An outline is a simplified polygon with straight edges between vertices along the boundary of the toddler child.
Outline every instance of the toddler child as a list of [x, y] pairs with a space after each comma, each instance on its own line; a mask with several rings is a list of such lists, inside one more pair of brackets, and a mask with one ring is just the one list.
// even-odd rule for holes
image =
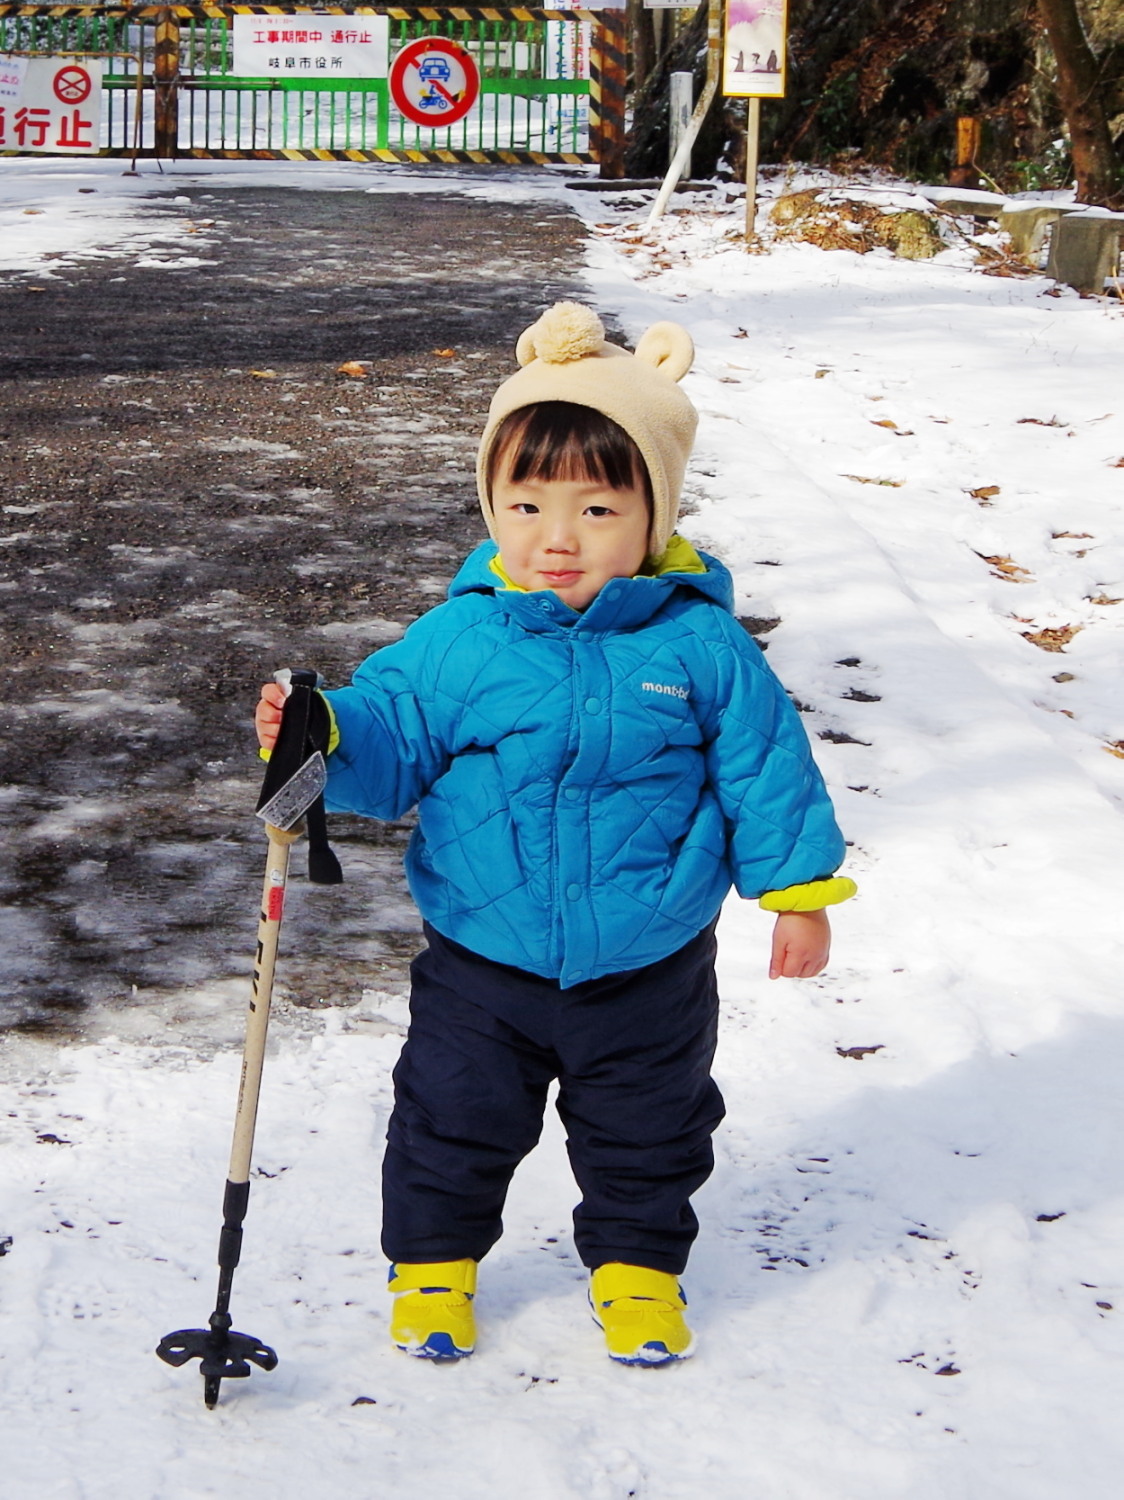
[[[830, 947], [825, 907], [854, 893], [852, 881], [834, 876], [845, 849], [801, 723], [759, 649], [732, 615], [732, 583], [723, 565], [673, 533], [697, 415], [678, 385], [694, 357], [689, 334], [673, 322], [652, 326], [632, 354], [608, 342], [592, 310], [560, 302], [519, 338], [517, 372], [496, 391], [478, 454], [478, 493], [491, 538], [470, 554], [441, 603], [359, 667], [350, 687], [324, 693], [332, 718], [327, 807], [388, 820], [417, 804], [420, 818], [405, 861], [428, 945], [412, 965], [411, 1023], [394, 1076], [395, 1098], [383, 1168], [383, 1249], [391, 1262], [392, 1342], [412, 1355], [447, 1360], [473, 1352], [476, 1267], [501, 1235], [504, 1198], [515, 1167], [537, 1142], [552, 1080], [581, 1200], [574, 1212], [575, 1246], [591, 1274], [590, 1299], [612, 1358], [628, 1364], [665, 1364], [693, 1352], [678, 1279], [699, 1226], [689, 1200], [713, 1169], [712, 1135], [724, 1112], [711, 1072], [719, 1010], [714, 971], [716, 915], [731, 885], [776, 915], [769, 976], [809, 977], [823, 970]], [[263, 746], [275, 743], [284, 690], [267, 683], [256, 716]]]

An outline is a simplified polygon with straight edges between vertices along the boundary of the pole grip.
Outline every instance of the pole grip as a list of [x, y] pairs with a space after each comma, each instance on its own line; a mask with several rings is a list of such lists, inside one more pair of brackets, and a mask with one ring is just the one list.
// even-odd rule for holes
[[218, 1266], [225, 1271], [233, 1271], [239, 1263], [242, 1238], [242, 1226], [247, 1210], [250, 1186], [249, 1182], [235, 1182], [228, 1179], [225, 1185], [223, 1207], [223, 1224], [220, 1236], [218, 1256]]

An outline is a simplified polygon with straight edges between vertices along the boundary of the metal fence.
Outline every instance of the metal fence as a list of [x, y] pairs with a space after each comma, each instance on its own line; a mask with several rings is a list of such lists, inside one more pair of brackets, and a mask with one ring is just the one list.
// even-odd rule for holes
[[[562, 163], [600, 162], [602, 176], [620, 176], [623, 145], [626, 48], [623, 12], [438, 6], [96, 6], [71, 6], [0, 3], [0, 53], [106, 55], [102, 119], [102, 154], [129, 156]], [[388, 17], [390, 58], [415, 38], [443, 35], [471, 53], [480, 73], [480, 93], [471, 111], [454, 125], [437, 128], [412, 124], [392, 103], [387, 78], [243, 77], [235, 73], [231, 26], [234, 15], [266, 16], [273, 25], [298, 17]], [[141, 72], [139, 133], [136, 120], [137, 71]]]

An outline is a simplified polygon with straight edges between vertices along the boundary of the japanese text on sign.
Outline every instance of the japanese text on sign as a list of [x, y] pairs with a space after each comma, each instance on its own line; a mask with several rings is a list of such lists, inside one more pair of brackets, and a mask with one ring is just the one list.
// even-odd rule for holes
[[294, 25], [295, 17], [238, 15], [232, 16], [233, 71], [243, 77], [346, 79], [387, 77], [389, 42], [389, 18], [385, 15], [354, 17], [309, 16], [300, 18], [303, 24]]
[[90, 154], [100, 151], [101, 98], [103, 67], [102, 59], [66, 57], [13, 58], [0, 55], [0, 149], [55, 154]]

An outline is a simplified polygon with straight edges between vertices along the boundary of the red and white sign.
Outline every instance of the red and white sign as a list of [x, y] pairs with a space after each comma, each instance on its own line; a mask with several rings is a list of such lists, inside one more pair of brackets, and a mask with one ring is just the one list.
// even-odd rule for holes
[[95, 154], [101, 149], [100, 137], [103, 60], [98, 58], [50, 57], [12, 58], [0, 56], [0, 149], [55, 154]]
[[445, 38], [431, 37], [415, 40], [400, 50], [390, 68], [389, 82], [391, 97], [402, 114], [413, 123], [434, 128], [449, 126], [464, 118], [476, 102], [480, 91], [479, 71], [473, 57], [459, 43]]
[[232, 16], [233, 70], [236, 76], [282, 78], [386, 78], [389, 48], [389, 17], [385, 15], [309, 15], [253, 15], [237, 14]]

